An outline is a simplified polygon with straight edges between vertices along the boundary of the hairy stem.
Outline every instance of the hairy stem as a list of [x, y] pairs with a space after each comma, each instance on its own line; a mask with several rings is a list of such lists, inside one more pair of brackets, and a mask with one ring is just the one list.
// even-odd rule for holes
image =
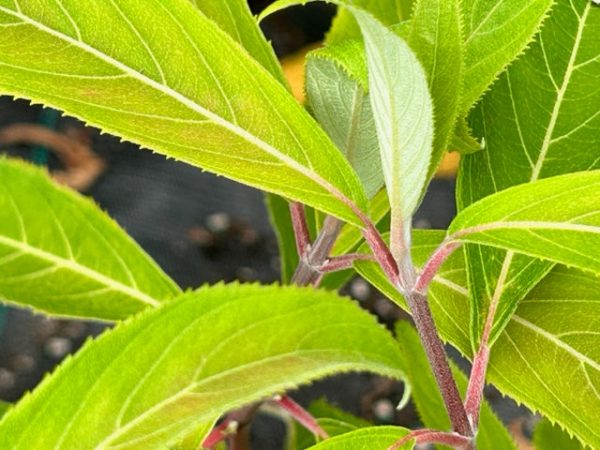
[[466, 450], [472, 448], [472, 439], [455, 433], [450, 433], [427, 429], [413, 431], [396, 442], [386, 450], [397, 450], [407, 443], [413, 441], [417, 444], [439, 444], [452, 447], [456, 449]]
[[406, 295], [407, 303], [411, 311], [415, 324], [434, 374], [452, 424], [453, 430], [463, 436], [472, 438], [473, 432], [455, 381], [451, 371], [443, 344], [439, 336], [425, 295], [413, 290]]

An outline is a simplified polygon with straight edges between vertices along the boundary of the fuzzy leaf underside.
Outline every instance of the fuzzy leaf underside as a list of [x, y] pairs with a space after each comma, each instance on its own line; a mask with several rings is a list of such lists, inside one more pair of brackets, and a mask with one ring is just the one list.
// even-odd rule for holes
[[[559, 424], [592, 448], [600, 448], [600, 435], [597, 430], [597, 418], [600, 412], [600, 345], [597, 332], [600, 313], [600, 278], [577, 270], [558, 265], [528, 295], [521, 303], [492, 349], [488, 380], [505, 394]], [[456, 347], [464, 355], [472, 359], [472, 349], [469, 337], [469, 298], [464, 257], [458, 250], [444, 264], [430, 287], [429, 300], [434, 317], [442, 338]], [[357, 271], [406, 311], [405, 301], [389, 283], [376, 264], [362, 261], [356, 264]], [[416, 231], [413, 236], [413, 257], [417, 265], [422, 265], [443, 240], [445, 233], [441, 231]]]
[[595, 170], [552, 177], [510, 188], [482, 199], [460, 212], [448, 228], [449, 238], [458, 242], [483, 244], [575, 267], [585, 271], [600, 274], [600, 260], [598, 256], [600, 249], [600, 170]]
[[466, 56], [463, 88], [462, 111], [465, 115], [504, 69], [516, 58], [521, 54], [539, 30], [544, 19], [552, 7], [554, 0], [530, 0], [526, 1], [518, 0], [462, 0], [461, 7], [463, 16]]
[[[411, 395], [424, 426], [428, 428], [439, 430], [448, 430], [452, 428], [434, 377], [432, 370], [415, 329], [403, 320], [396, 325], [396, 335], [401, 346], [407, 369], [407, 376], [411, 389]], [[476, 442], [478, 450], [517, 450], [506, 428], [493, 412], [488, 403], [484, 401], [482, 406], [479, 429]], [[464, 373], [455, 364], [451, 363], [452, 371], [463, 398], [467, 388], [468, 380]]]
[[[562, 1], [555, 5], [537, 40], [522, 57], [510, 66], [471, 114], [471, 125], [477, 137], [485, 140], [485, 151], [463, 158], [458, 181], [457, 198], [460, 210], [482, 198], [515, 185], [570, 172], [600, 168], [600, 152], [598, 148], [597, 137], [600, 132], [600, 116], [597, 106], [600, 102], [600, 48], [597, 44], [597, 37], [600, 32], [600, 11], [587, 0], [577, 0], [572, 2]], [[472, 294], [472, 332], [474, 345], [477, 345], [491, 299], [496, 298], [499, 304], [494, 333], [496, 337], [520, 301], [551, 268], [552, 264], [498, 249], [468, 244], [466, 251], [468, 260], [470, 290]], [[502, 268], [506, 263], [506, 276], [501, 278]]]
[[[364, 449], [381, 450], [385, 450], [411, 431], [401, 427], [381, 426], [375, 427], [363, 428], [325, 440], [320, 443], [309, 448], [309, 450], [360, 450]], [[411, 440], [410, 442], [398, 448], [398, 450], [411, 450], [414, 444]]]
[[403, 377], [398, 345], [387, 331], [357, 305], [332, 293], [292, 287], [245, 285], [219, 285], [183, 295], [159, 308], [146, 311], [90, 342], [9, 412], [0, 424], [0, 448], [23, 449], [43, 448], [64, 449], [157, 449], [177, 443], [187, 432], [229, 410], [333, 373], [345, 371], [371, 371], [393, 377]]
[[330, 46], [309, 54], [306, 66], [306, 81], [307, 105], [315, 117], [347, 159], [360, 178], [368, 198], [372, 198], [383, 187], [383, 176], [373, 114], [367, 88], [360, 83], [367, 80], [366, 73], [362, 76], [353, 77], [347, 67], [354, 69], [364, 65], [364, 49], [358, 41], [345, 41], [337, 45]]
[[18, 8], [11, 0], [0, 0], [0, 92], [18, 97], [23, 97], [61, 109], [107, 131], [143, 146], [238, 181], [303, 202], [353, 223], [360, 224], [349, 203], [366, 209], [366, 199], [355, 173], [325, 134], [279, 82], [275, 79], [230, 37], [186, 0], [151, 0], [143, 5], [133, 0], [112, 0], [105, 2], [65, 0], [61, 2], [20, 1]]
[[135, 242], [111, 219], [89, 200], [72, 191], [54, 184], [44, 172], [23, 163], [0, 158], [0, 300], [46, 313], [63, 316], [100, 319], [109, 321], [123, 319], [150, 306], [156, 306], [181, 292], [179, 288]]

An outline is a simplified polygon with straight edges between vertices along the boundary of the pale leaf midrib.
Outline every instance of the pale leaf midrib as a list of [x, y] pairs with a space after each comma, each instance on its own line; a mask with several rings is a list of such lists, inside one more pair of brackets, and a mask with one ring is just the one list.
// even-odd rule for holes
[[189, 98], [165, 84], [161, 84], [132, 68], [84, 42], [76, 40], [71, 37], [49, 27], [23, 14], [20, 10], [16, 12], [0, 5], [0, 11], [17, 18], [44, 32], [56, 37], [88, 53], [102, 61], [117, 68], [142, 83], [172, 98], [193, 111], [208, 118], [219, 126], [242, 138], [251, 144], [280, 160], [305, 177], [315, 181], [339, 200], [349, 207], [355, 206], [353, 202], [337, 188], [323, 178], [318, 173], [309, 170], [292, 158], [237, 125], [226, 120], [211, 111], [204, 108]]
[[75, 261], [59, 257], [50, 253], [31, 246], [28, 244], [8, 238], [4, 236], [0, 236], [0, 244], [2, 244], [24, 253], [52, 263], [58, 269], [66, 269], [109, 287], [114, 291], [120, 292], [131, 298], [135, 299], [145, 304], [153, 306], [159, 306], [160, 302], [144, 293], [129, 286], [125, 285], [94, 270], [80, 264]]
[[560, 222], [534, 221], [496, 221], [462, 229], [452, 234], [448, 240], [459, 239], [470, 234], [505, 229], [541, 229], [567, 231], [573, 231], [587, 233], [600, 234], [600, 226]]

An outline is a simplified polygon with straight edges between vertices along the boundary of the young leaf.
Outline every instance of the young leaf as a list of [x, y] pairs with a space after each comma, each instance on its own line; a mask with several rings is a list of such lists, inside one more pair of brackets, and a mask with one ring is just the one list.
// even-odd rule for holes
[[[415, 329], [405, 321], [401, 321], [396, 326], [396, 335], [401, 346], [407, 369], [407, 375], [411, 389], [412, 397], [425, 427], [441, 430], [451, 429], [450, 421], [448, 417], [432, 371]], [[516, 450], [516, 446], [510, 437], [506, 428], [496, 416], [488, 404], [484, 402], [482, 407], [479, 430], [477, 434], [476, 444], [478, 450]], [[468, 381], [467, 377], [455, 364], [451, 363], [454, 377], [462, 394], [466, 392]]]
[[[472, 0], [463, 0], [461, 4], [464, 19], [466, 59], [462, 111], [465, 115], [499, 75], [527, 46], [539, 30], [543, 20], [553, 4], [553, 0], [486, 0], [482, 1]], [[575, 0], [582, 3], [588, 0]]]
[[0, 300], [20, 306], [30, 307], [45, 313], [64, 316], [92, 318], [103, 320], [120, 320], [149, 306], [155, 306], [181, 292], [174, 282], [114, 222], [89, 200], [67, 189], [54, 184], [44, 172], [22, 163], [0, 158]]
[[346, 157], [359, 176], [368, 198], [372, 198], [383, 187], [383, 176], [373, 114], [368, 94], [366, 65], [364, 58], [364, 48], [358, 40], [345, 40], [339, 44], [330, 46], [310, 53], [306, 65], [306, 86], [308, 107], [336, 145]]
[[553, 450], [557, 449], [566, 450], [584, 450], [584, 447], [579, 443], [577, 439], [571, 437], [564, 431], [546, 419], [544, 419], [535, 427], [534, 436], [533, 435], [536, 450]]
[[553, 177], [513, 187], [484, 198], [460, 212], [450, 225], [448, 239], [459, 242], [484, 244], [576, 267], [591, 272], [600, 273], [600, 260], [597, 256], [600, 249], [600, 170], [582, 172]]
[[229, 0], [225, 2], [221, 0], [190, 0], [200, 11], [210, 19], [217, 23], [222, 30], [228, 33], [231, 37], [242, 45], [248, 52], [252, 56], [276, 78], [284, 85], [287, 86], [287, 82], [285, 78], [280, 64], [270, 44], [268, 43], [258, 25], [249, 7], [247, 0]]
[[418, 0], [415, 5], [408, 42], [422, 64], [426, 74], [435, 112], [434, 116], [435, 132], [432, 155], [428, 173], [428, 180], [433, 176], [448, 148], [449, 142], [454, 133], [458, 116], [463, 86], [464, 57], [465, 53], [462, 34], [462, 24], [459, 4], [460, 0]]
[[400, 38], [366, 12], [352, 9], [363, 33], [365, 44], [369, 77], [369, 90], [375, 121], [381, 154], [383, 172], [391, 207], [391, 247], [397, 258], [401, 259], [409, 246], [411, 221], [427, 179], [429, 165], [431, 158], [433, 134], [433, 109], [425, 73], [410, 47]]
[[394, 377], [403, 377], [398, 345], [387, 331], [354, 303], [329, 292], [291, 287], [244, 285], [217, 285], [184, 295], [156, 309], [148, 310], [92, 341], [10, 411], [0, 425], [0, 448], [23, 449], [45, 448], [82, 450], [100, 448], [139, 449], [157, 449], [177, 443], [187, 432], [229, 410], [324, 376], [340, 371], [367, 370]]
[[[362, 428], [355, 431], [334, 437], [309, 448], [309, 450], [342, 450], [373, 449], [386, 449], [411, 431], [401, 427], [383, 426]], [[397, 450], [411, 450], [414, 445], [412, 441], [402, 446]]]
[[[538, 39], [523, 57], [510, 66], [471, 115], [471, 124], [477, 136], [485, 139], [485, 151], [463, 158], [458, 180], [457, 199], [460, 210], [484, 197], [517, 184], [574, 171], [600, 168], [598, 152], [589, 150], [597, 148], [597, 137], [600, 132], [600, 117], [597, 106], [600, 102], [600, 48], [597, 44], [597, 36], [600, 31], [600, 11], [587, 0], [579, 0], [571, 2], [557, 2]], [[476, 346], [492, 298], [498, 303], [494, 335], [498, 333], [506, 323], [522, 298], [551, 269], [551, 264], [502, 250], [469, 245], [466, 249], [468, 260], [470, 287], [473, 303], [472, 335]]]
[[213, 172], [308, 204], [355, 224], [360, 224], [352, 208], [366, 208], [366, 199], [356, 175], [325, 134], [279, 82], [255, 61], [230, 37], [186, 0], [152, 0], [142, 6], [135, 0], [39, 2], [29, 2], [18, 8], [11, 0], [0, 2], [0, 22], [6, 24], [0, 42], [0, 92], [29, 98], [61, 109], [111, 133]]
[[[390, 26], [402, 22], [410, 17], [413, 4], [413, 0], [355, 0], [352, 4], [356, 7], [367, 11], [384, 24]], [[326, 37], [326, 43], [331, 44], [340, 42], [350, 39], [361, 39], [362, 35], [356, 20], [351, 12], [343, 8], [339, 8], [338, 13], [334, 20], [331, 28]]]
[[[600, 403], [600, 355], [598, 348], [597, 320], [600, 315], [600, 278], [558, 265], [536, 287], [521, 304], [493, 348], [487, 379], [506, 394], [556, 422], [593, 448], [600, 448], [600, 435], [595, 431]], [[468, 333], [469, 299], [464, 261], [461, 252], [455, 252], [444, 264], [430, 286], [429, 299], [436, 323], [443, 339], [453, 344], [464, 355], [473, 358]], [[406, 304], [398, 292], [387, 280], [376, 263], [363, 261], [355, 263], [357, 271], [406, 311]], [[421, 265], [442, 240], [444, 232], [416, 231], [413, 237], [413, 257], [417, 265]]]

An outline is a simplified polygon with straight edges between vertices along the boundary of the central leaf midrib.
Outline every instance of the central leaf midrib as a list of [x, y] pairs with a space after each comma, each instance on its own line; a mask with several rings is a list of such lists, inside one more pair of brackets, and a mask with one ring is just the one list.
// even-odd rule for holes
[[155, 306], [159, 306], [160, 302], [144, 293], [111, 278], [97, 271], [72, 260], [66, 259], [32, 246], [26, 243], [2, 236], [0, 236], [0, 243], [29, 255], [49, 262], [57, 267], [66, 269], [82, 275], [103, 285], [110, 287], [112, 290], [117, 291], [148, 305]]
[[0, 10], [29, 24], [43, 32], [50, 34], [72, 45], [113, 66], [141, 82], [166, 95], [176, 100], [193, 111], [208, 118], [216, 124], [239, 136], [250, 143], [276, 158], [282, 161], [303, 176], [315, 182], [347, 206], [353, 205], [352, 201], [336, 187], [320, 176], [317, 172], [311, 171], [295, 160], [239, 126], [228, 121], [217, 114], [204, 108], [193, 100], [164, 84], [158, 82], [86, 43], [77, 40], [67, 35], [25, 15], [19, 11], [14, 11], [0, 5]]

